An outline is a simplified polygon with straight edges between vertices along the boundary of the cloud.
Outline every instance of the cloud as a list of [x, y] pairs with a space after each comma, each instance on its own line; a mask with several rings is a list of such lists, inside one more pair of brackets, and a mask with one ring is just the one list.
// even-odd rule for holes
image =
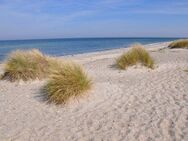
[[97, 0], [93, 1], [83, 0], [76, 0], [78, 1], [72, 0], [13, 0], [15, 1], [9, 0], [0, 0], [0, 12], [4, 14], [23, 16], [45, 17], [55, 17], [55, 19], [59, 19], [56, 17], [60, 17], [66, 19], [65, 21], [68, 21], [68, 19], [72, 20], [75, 18], [87, 16], [95, 14], [107, 14], [116, 13], [121, 15], [121, 13], [126, 14], [124, 13], [131, 14], [172, 14], [170, 15], [179, 14], [184, 14], [182, 15], [188, 14], [188, 1], [186, 0], [178, 0], [180, 1], [174, 0], [161, 0], [157, 1], [151, 0]]
[[11, 19], [15, 19], [17, 18], [18, 20], [27, 21], [27, 20], [32, 21], [47, 21], [51, 22], [57, 20], [63, 22], [67, 22], [74, 19], [94, 14], [97, 11], [93, 10], [78, 8], [82, 6], [81, 5], [76, 7], [74, 7], [74, 3], [66, 2], [67, 1], [54, 0], [53, 2], [50, 0], [42, 1], [30, 0], [32, 1], [24, 0], [16, 0], [13, 2], [12, 2], [8, 0], [8, 1], [0, 3], [0, 17], [2, 17], [11, 20]]

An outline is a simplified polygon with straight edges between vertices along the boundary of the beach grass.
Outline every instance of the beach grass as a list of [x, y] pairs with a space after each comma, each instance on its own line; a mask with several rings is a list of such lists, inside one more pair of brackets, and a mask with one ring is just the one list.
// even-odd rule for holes
[[47, 77], [49, 73], [49, 69], [51, 65], [52, 67], [52, 62], [56, 62], [51, 60], [53, 60], [43, 54], [38, 50], [36, 49], [34, 49], [32, 50], [25, 51], [21, 50], [17, 50], [9, 54], [8, 57], [7, 61], [5, 63], [4, 73], [2, 77], [2, 79], [5, 79], [13, 82], [16, 81], [22, 80], [25, 81], [37, 79], [42, 79]]
[[177, 40], [171, 43], [168, 47], [172, 49], [177, 48], [184, 48], [188, 49], [188, 39], [183, 39], [185, 40]]
[[127, 67], [135, 65], [139, 63], [141, 63], [141, 65], [145, 66], [152, 69], [154, 68], [154, 61], [153, 59], [148, 52], [142, 45], [138, 44], [134, 45], [133, 45], [129, 51], [125, 53], [124, 53], [117, 59], [116, 60], [116, 66], [120, 69], [127, 69]]
[[4, 79], [3, 78], [3, 74], [0, 74], [0, 80]]
[[92, 84], [91, 80], [87, 75], [81, 66], [74, 63], [60, 63], [62, 64], [58, 65], [51, 74], [49, 78], [49, 80], [44, 88], [45, 95], [46, 93], [47, 95], [48, 101], [57, 104], [64, 104], [68, 102], [70, 98], [76, 98], [86, 93], [86, 91], [90, 89]]

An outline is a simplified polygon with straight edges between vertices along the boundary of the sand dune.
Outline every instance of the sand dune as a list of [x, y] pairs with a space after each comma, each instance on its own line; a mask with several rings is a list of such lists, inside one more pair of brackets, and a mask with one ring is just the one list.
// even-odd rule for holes
[[[165, 47], [169, 44], [167, 43], [149, 45], [149, 50], [155, 60], [157, 65], [156, 69], [152, 70], [142, 67], [132, 67], [125, 71], [117, 70], [114, 66], [114, 59], [128, 49], [119, 49], [94, 53], [63, 57], [65, 59], [71, 59], [84, 65], [89, 74], [93, 77], [94, 85], [93, 89], [89, 92], [87, 96], [77, 100], [71, 101], [68, 105], [62, 106], [56, 106], [52, 104], [47, 104], [43, 96], [41, 95], [40, 90], [46, 81], [39, 81], [24, 83], [12, 83], [5, 81], [0, 81], [0, 141], [7, 141], [11, 140], [22, 141], [103, 141], [178, 141], [188, 141], [188, 73], [183, 70], [188, 68], [188, 50], [184, 49], [177, 49], [171, 50], [167, 49], [159, 49]], [[2, 71], [2, 65], [0, 71]]]

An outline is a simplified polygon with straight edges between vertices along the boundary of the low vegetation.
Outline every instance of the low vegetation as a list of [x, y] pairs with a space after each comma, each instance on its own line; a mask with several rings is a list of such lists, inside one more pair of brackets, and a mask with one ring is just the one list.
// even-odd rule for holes
[[175, 48], [184, 48], [188, 49], [188, 39], [184, 39], [186, 40], [178, 40], [171, 43], [168, 47], [172, 49]]
[[4, 73], [2, 76], [2, 79], [5, 79], [10, 81], [14, 81], [21, 80], [25, 81], [37, 79], [42, 79], [47, 77], [49, 73], [49, 68], [54, 65], [52, 64], [56, 61], [52, 61], [54, 60], [50, 58], [41, 53], [39, 50], [38, 50], [35, 49], [27, 51], [19, 50], [13, 52], [9, 55], [7, 60], [5, 64]]
[[39, 50], [34, 49], [32, 50], [26, 51], [18, 50], [13, 52], [9, 55], [7, 60], [5, 64], [4, 72], [1, 76], [0, 74], [0, 79], [5, 79], [13, 82], [21, 80], [26, 81], [30, 80], [48, 78], [48, 80], [47, 84], [43, 89], [45, 93], [47, 96], [49, 102], [53, 102], [56, 104], [66, 103], [69, 99], [83, 95], [87, 90], [89, 90], [92, 84], [86, 73], [84, 71], [82, 67], [76, 64], [72, 63], [66, 63], [51, 57], [49, 57], [41, 53]]
[[45, 95], [46, 93], [47, 95], [48, 101], [57, 104], [64, 104], [72, 98], [78, 97], [82, 95], [88, 90], [90, 89], [92, 84], [90, 79], [89, 79], [87, 75], [84, 71], [82, 67], [76, 64], [72, 63], [68, 63], [64, 64], [61, 64], [54, 70], [50, 76], [49, 80], [47, 84], [44, 88]]
[[139, 63], [142, 65], [147, 66], [145, 67], [152, 68], [153, 70], [154, 66], [154, 61], [150, 55], [144, 48], [145, 47], [141, 47], [143, 46], [138, 44], [136, 45], [135, 45], [127, 52], [122, 55], [116, 60], [116, 64], [118, 68], [123, 69], [127, 69], [127, 67], [135, 65]]
[[0, 74], [0, 80], [2, 80], [3, 76], [4, 75]]

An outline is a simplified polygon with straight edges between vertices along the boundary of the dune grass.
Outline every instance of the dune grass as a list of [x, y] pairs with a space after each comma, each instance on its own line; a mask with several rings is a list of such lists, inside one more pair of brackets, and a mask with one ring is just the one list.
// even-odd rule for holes
[[0, 80], [4, 79], [3, 78], [3, 74], [0, 74]]
[[54, 61], [49, 57], [48, 57], [43, 54], [38, 50], [37, 49], [33, 49], [28, 51], [18, 50], [11, 53], [10, 54], [5, 64], [4, 73], [2, 77], [2, 79], [5, 79], [13, 82], [16, 81], [22, 80], [25, 81], [37, 79], [42, 79], [47, 77], [49, 73], [49, 69], [52, 64], [52, 62], [56, 62]]
[[120, 69], [127, 69], [127, 67], [135, 65], [139, 63], [141, 63], [141, 65], [145, 66], [152, 69], [154, 68], [154, 61], [150, 55], [144, 48], [142, 45], [138, 44], [134, 45], [133, 46], [128, 52], [127, 52], [121, 55], [116, 61], [116, 66]]
[[56, 104], [66, 104], [69, 99], [81, 96], [88, 90], [90, 89], [92, 84], [91, 80], [84, 71], [82, 67], [76, 64], [72, 63], [65, 63], [67, 64], [62, 64], [57, 66], [56, 68], [52, 73], [50, 76], [49, 80], [44, 88], [44, 91], [46, 95], [47, 93], [47, 98], [49, 102], [52, 102]]
[[177, 48], [184, 48], [188, 49], [188, 39], [184, 39], [186, 40], [178, 40], [171, 43], [168, 47], [172, 49]]

